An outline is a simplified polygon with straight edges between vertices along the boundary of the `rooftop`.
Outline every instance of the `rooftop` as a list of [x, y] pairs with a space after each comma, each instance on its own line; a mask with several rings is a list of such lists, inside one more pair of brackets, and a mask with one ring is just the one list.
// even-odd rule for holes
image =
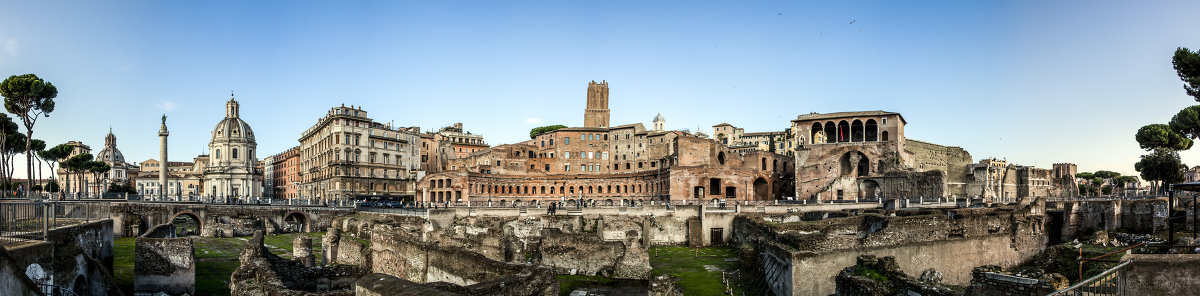
[[879, 116], [896, 115], [900, 117], [901, 121], [907, 123], [899, 113], [878, 110], [872, 111], [855, 111], [849, 112], [819, 113], [801, 114], [792, 122], [800, 121], [815, 120], [830, 119], [854, 117]]

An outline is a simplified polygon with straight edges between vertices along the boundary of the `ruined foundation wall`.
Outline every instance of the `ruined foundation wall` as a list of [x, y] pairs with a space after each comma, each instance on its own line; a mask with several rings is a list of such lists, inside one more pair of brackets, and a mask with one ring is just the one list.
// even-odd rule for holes
[[1122, 259], [1132, 261], [1128, 267], [1127, 280], [1129, 295], [1189, 295], [1200, 291], [1200, 281], [1195, 280], [1200, 277], [1200, 268], [1195, 267], [1200, 265], [1200, 255], [1194, 254], [1134, 254], [1123, 257]]
[[940, 171], [945, 172], [946, 191], [944, 197], [965, 195], [968, 172], [968, 165], [973, 162], [971, 155], [964, 148], [949, 146], [945, 146], [909, 139], [905, 142], [904, 151], [912, 155], [912, 167], [917, 171]]
[[[109, 294], [118, 289], [117, 285], [111, 275], [113, 256], [113, 220], [101, 220], [50, 229], [47, 242], [32, 243], [10, 248], [9, 252], [16, 264], [32, 275], [29, 279], [39, 284], [48, 284], [76, 291], [98, 295]], [[78, 282], [83, 286], [75, 286]]]
[[153, 228], [144, 235], [136, 238], [135, 246], [134, 291], [138, 293], [165, 293], [169, 295], [195, 295], [195, 253], [192, 240], [185, 238], [175, 238], [174, 233], [174, 226], [170, 224], [163, 224]]

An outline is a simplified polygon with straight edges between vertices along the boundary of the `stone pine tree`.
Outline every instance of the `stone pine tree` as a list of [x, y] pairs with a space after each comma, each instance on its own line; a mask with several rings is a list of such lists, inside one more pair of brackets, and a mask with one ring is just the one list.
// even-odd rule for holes
[[[56, 146], [38, 153], [39, 157], [47, 162], [51, 173], [51, 182], [53, 182], [57, 188], [56, 174], [54, 173], [56, 165], [61, 161], [66, 159], [74, 149], [73, 147], [67, 144], [60, 144]], [[49, 192], [56, 192], [59, 190], [46, 190]]]
[[58, 92], [55, 86], [34, 74], [12, 75], [0, 84], [0, 94], [5, 98], [4, 103], [6, 111], [15, 115], [20, 118], [26, 130], [25, 139], [27, 174], [27, 183], [26, 188], [30, 188], [33, 182], [32, 155], [29, 150], [33, 137], [34, 127], [38, 119], [42, 116], [48, 117], [56, 105], [53, 99], [57, 97]]
[[1200, 52], [1192, 51], [1186, 48], [1180, 47], [1175, 52], [1172, 60], [1172, 64], [1178, 75], [1184, 83], [1184, 88], [1187, 94], [1200, 102]]
[[1135, 163], [1135, 170], [1139, 172], [1144, 180], [1150, 181], [1153, 185], [1157, 181], [1154, 192], [1160, 192], [1163, 188], [1162, 184], [1167, 184], [1180, 182], [1184, 180], [1184, 173], [1188, 168], [1181, 160], [1178, 153], [1169, 149], [1158, 149], [1149, 154], [1141, 156], [1139, 162]]
[[[38, 161], [37, 170], [37, 180], [42, 180], [42, 167], [43, 160], [40, 156], [40, 153], [44, 152], [46, 148], [46, 144], [43, 140], [35, 139], [30, 142], [29, 153], [33, 154], [33, 159]], [[38, 185], [40, 184], [35, 184], [36, 187], [42, 187]]]
[[547, 126], [536, 127], [531, 130], [529, 135], [531, 139], [535, 138], [539, 135], [554, 131], [560, 129], [568, 127], [564, 125], [549, 125]]
[[0, 180], [6, 184], [11, 182], [11, 172], [14, 165], [12, 161], [14, 154], [24, 150], [24, 135], [20, 134], [19, 127], [7, 114], [0, 113]]
[[1176, 151], [1189, 150], [1193, 144], [1193, 141], [1183, 134], [1177, 132], [1166, 124], [1152, 124], [1141, 127], [1137, 132], [1135, 137], [1141, 148], [1146, 150], [1163, 149], [1171, 149]]
[[91, 161], [87, 163], [86, 167], [87, 172], [91, 173], [93, 177], [93, 181], [97, 183], [95, 185], [97, 194], [102, 194], [103, 192], [100, 187], [101, 184], [100, 179], [100, 175], [107, 172], [111, 169], [110, 165], [102, 161]]

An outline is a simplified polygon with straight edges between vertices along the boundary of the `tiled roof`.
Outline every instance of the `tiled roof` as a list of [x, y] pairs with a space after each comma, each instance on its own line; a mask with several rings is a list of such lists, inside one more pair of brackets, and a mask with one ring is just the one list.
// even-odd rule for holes
[[[845, 112], [823, 113], [812, 113], [799, 115], [793, 122], [797, 121], [816, 120], [841, 118], [854, 117], [880, 116], [895, 115], [900, 115], [899, 113], [883, 111], [881, 110], [876, 110], [874, 111], [861, 111]], [[901, 115], [900, 117], [901, 121], [906, 122]]]

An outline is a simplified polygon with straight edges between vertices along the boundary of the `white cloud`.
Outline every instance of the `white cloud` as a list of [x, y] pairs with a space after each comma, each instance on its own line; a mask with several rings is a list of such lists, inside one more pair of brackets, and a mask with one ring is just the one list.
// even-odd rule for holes
[[171, 101], [161, 101], [163, 102], [153, 104], [155, 107], [164, 111], [170, 112], [171, 111], [175, 110], [177, 107], [176, 103], [175, 103]]
[[526, 120], [525, 118], [525, 123], [534, 124], [542, 122], [542, 119], [538, 118], [527, 118]]

